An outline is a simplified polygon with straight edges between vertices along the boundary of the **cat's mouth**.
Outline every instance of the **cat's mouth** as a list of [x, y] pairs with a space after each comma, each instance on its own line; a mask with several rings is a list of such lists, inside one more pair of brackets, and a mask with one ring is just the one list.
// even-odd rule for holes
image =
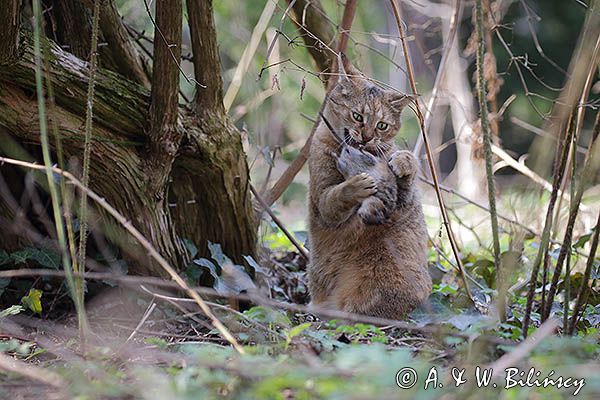
[[344, 128], [344, 139], [345, 143], [351, 146], [359, 149], [363, 149], [365, 145], [364, 144], [353, 139], [348, 128]]

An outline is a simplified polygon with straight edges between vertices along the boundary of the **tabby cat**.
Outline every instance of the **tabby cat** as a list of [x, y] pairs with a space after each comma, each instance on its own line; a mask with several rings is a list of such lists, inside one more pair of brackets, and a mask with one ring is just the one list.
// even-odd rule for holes
[[431, 293], [431, 280], [427, 268], [427, 233], [418, 192], [414, 182], [417, 171], [417, 162], [411, 152], [397, 149], [394, 139], [399, 128], [402, 109], [413, 99], [409, 96], [395, 91], [385, 90], [371, 83], [343, 57], [337, 83], [328, 95], [320, 123], [313, 137], [309, 159], [310, 182], [309, 193], [309, 240], [311, 248], [311, 258], [308, 273], [312, 305], [346, 311], [389, 318], [399, 318], [420, 305]]

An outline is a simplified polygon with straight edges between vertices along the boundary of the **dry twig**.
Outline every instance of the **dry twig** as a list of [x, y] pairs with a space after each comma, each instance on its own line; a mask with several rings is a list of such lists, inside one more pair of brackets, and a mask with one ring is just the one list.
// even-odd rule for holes
[[[439, 334], [467, 339], [471, 341], [477, 338], [484, 340], [490, 343], [506, 345], [514, 345], [514, 342], [496, 337], [446, 329], [441, 326], [434, 325], [420, 326], [404, 321], [381, 318], [318, 307], [282, 302], [255, 294], [220, 294], [214, 290], [206, 287], [194, 287], [189, 289], [196, 291], [206, 297], [221, 298], [227, 299], [234, 298], [240, 301], [244, 301], [269, 307], [303, 313], [315, 314], [332, 319], [338, 319], [361, 323], [392, 327], [410, 332], [415, 332], [434, 335]], [[155, 286], [176, 289], [180, 289], [180, 285], [157, 277], [121, 276], [110, 273], [103, 273], [87, 272], [82, 276], [89, 280], [109, 280], [131, 285], [150, 284]], [[45, 269], [19, 269], [17, 270], [0, 271], [0, 278], [12, 278], [30, 276], [42, 276], [65, 277], [65, 272]], [[188, 302], [195, 301], [189, 298]]]
[[250, 189], [253, 194], [261, 206], [264, 210], [270, 216], [273, 221], [282, 231], [285, 235], [296, 248], [299, 252], [302, 257], [307, 261], [309, 260], [309, 256], [307, 251], [304, 248], [285, 227], [281, 221], [273, 212], [270, 207], [252, 185], [250, 185]]

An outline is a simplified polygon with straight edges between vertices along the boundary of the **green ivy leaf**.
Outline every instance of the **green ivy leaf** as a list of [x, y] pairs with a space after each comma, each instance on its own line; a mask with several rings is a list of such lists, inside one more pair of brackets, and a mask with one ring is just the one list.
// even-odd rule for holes
[[15, 264], [23, 264], [30, 260], [34, 261], [41, 266], [46, 268], [58, 270], [61, 268], [61, 260], [59, 254], [46, 248], [39, 248], [28, 247], [24, 249], [11, 254], [11, 258]]
[[29, 294], [21, 299], [22, 304], [28, 308], [35, 313], [41, 314], [42, 310], [42, 306], [41, 301], [42, 291], [37, 289], [30, 289]]

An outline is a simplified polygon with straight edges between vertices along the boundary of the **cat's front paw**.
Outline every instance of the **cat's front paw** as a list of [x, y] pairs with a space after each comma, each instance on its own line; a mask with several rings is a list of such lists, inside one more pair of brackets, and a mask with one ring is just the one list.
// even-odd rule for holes
[[379, 225], [385, 223], [387, 219], [387, 211], [384, 203], [378, 198], [373, 196], [364, 200], [357, 212], [358, 215], [361, 219], [366, 225]]
[[389, 165], [394, 174], [399, 178], [408, 178], [412, 179], [416, 174], [418, 166], [417, 161], [411, 151], [405, 150], [398, 150], [392, 154], [389, 161]]
[[361, 173], [348, 179], [344, 188], [344, 197], [357, 199], [357, 201], [361, 201], [377, 193], [377, 185], [375, 179], [369, 175], [365, 173]]

